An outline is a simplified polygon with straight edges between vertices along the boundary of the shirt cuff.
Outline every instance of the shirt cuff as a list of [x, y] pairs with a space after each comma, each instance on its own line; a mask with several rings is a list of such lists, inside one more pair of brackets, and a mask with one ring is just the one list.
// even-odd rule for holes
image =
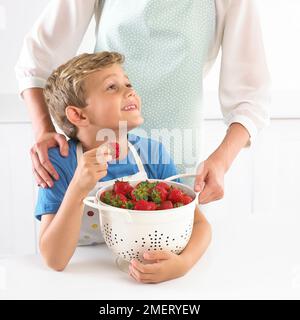
[[257, 127], [251, 119], [246, 116], [242, 115], [234, 115], [230, 118], [225, 120], [225, 122], [228, 127], [233, 123], [239, 123], [245, 127], [248, 132], [250, 136], [250, 137], [246, 145], [245, 144], [245, 148], [249, 148], [253, 144], [257, 137], [258, 131]]
[[46, 84], [46, 80], [42, 78], [36, 77], [24, 77], [26, 78], [19, 79], [19, 97], [22, 101], [23, 99], [23, 98], [22, 94], [25, 89], [34, 88], [44, 88]]

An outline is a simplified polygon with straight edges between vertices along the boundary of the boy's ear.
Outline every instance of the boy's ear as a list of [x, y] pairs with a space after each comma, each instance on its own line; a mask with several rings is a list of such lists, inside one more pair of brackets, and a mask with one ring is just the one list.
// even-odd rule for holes
[[67, 106], [65, 110], [66, 116], [69, 121], [74, 125], [78, 127], [83, 127], [88, 125], [89, 123], [89, 121], [86, 115], [83, 111], [83, 109], [73, 106]]

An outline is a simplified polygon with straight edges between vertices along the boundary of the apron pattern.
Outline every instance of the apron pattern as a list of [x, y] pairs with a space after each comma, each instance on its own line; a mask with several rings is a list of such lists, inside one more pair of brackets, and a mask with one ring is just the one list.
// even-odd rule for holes
[[[102, 9], [96, 42], [95, 51], [107, 50], [112, 51], [117, 51], [125, 55], [125, 62], [124, 67], [135, 89], [142, 99], [142, 110], [145, 121], [141, 128], [147, 132], [147, 137], [162, 142], [173, 159], [177, 167], [179, 173], [194, 171], [196, 165], [201, 158], [203, 107], [203, 96], [202, 92], [203, 70], [207, 57], [208, 51], [214, 36], [216, 20], [215, 0], [174, 0], [170, 1], [162, 0], [129, 0], [125, 1], [115, 0], [104, 0], [102, 4]], [[182, 140], [172, 139], [168, 142], [166, 135], [151, 136], [151, 129], [167, 129], [171, 136], [174, 129], [180, 132]], [[135, 128], [132, 133], [143, 136], [142, 132]]]

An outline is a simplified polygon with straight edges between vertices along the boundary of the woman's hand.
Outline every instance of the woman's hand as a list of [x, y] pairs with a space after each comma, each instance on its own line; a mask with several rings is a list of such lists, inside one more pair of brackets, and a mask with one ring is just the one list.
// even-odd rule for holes
[[197, 176], [195, 180], [195, 186], [194, 188], [196, 192], [200, 192], [199, 199], [199, 204], [206, 204], [213, 201], [223, 198], [224, 194], [224, 177], [226, 170], [223, 163], [222, 159], [217, 155], [213, 153], [208, 159], [200, 163], [197, 169]]
[[69, 148], [68, 143], [64, 135], [54, 132], [47, 132], [39, 137], [39, 138], [32, 148], [31, 147], [30, 152], [32, 163], [34, 176], [36, 181], [38, 185], [40, 185], [44, 188], [53, 186], [53, 178], [57, 180], [59, 179], [59, 176], [55, 169], [49, 160], [48, 155], [48, 149], [57, 146], [60, 148], [60, 153], [64, 156], [68, 156], [68, 150]]
[[144, 259], [152, 263], [144, 264], [134, 259], [131, 262], [129, 268], [129, 273], [132, 278], [139, 282], [146, 283], [156, 283], [165, 281], [180, 277], [184, 275], [188, 270], [187, 266], [183, 258], [179, 255], [170, 252], [164, 251], [153, 251], [144, 253]]
[[194, 189], [196, 192], [200, 192], [199, 201], [201, 204], [205, 204], [223, 198], [224, 194], [224, 177], [231, 165], [233, 161], [243, 147], [245, 147], [249, 141], [250, 136], [246, 128], [239, 123], [232, 123], [228, 129], [225, 137], [220, 145], [205, 161], [200, 163], [197, 169], [197, 176], [194, 185]]

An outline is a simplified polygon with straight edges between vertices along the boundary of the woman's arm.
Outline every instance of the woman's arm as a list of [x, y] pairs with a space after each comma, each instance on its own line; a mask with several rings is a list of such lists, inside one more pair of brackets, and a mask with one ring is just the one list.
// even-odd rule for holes
[[43, 92], [43, 88], [30, 88], [23, 91], [23, 97], [26, 105], [28, 109], [31, 120], [34, 133], [35, 140], [38, 141], [43, 134], [50, 132], [55, 132], [55, 129], [51, 120], [47, 106], [44, 99]]
[[224, 29], [222, 43], [222, 55], [220, 75], [219, 95], [221, 107], [225, 123], [229, 126], [226, 136], [219, 147], [203, 162], [199, 164], [197, 171], [198, 176], [195, 180], [194, 191], [202, 191], [199, 198], [200, 203], [204, 204], [222, 198], [224, 194], [224, 176], [234, 159], [242, 148], [250, 145], [250, 141], [254, 140], [258, 132], [269, 124], [270, 84], [270, 77], [266, 61], [259, 18], [255, 5], [255, 1], [241, 0], [231, 0], [225, 16]]
[[233, 123], [239, 123], [246, 128], [250, 136], [249, 143], [254, 140], [258, 132], [269, 124], [270, 87], [271, 81], [266, 59], [259, 16], [255, 3], [255, 1], [241, 0], [231, 0], [230, 5], [226, 13], [222, 43], [222, 54], [220, 74], [219, 93], [220, 103], [225, 123], [229, 126]]
[[29, 112], [32, 123], [36, 143], [31, 150], [31, 154], [35, 178], [38, 184], [44, 187], [53, 187], [53, 179], [59, 179], [58, 175], [48, 158], [47, 150], [51, 147], [59, 146], [62, 155], [66, 156], [68, 153], [68, 145], [64, 136], [56, 133], [47, 109], [42, 92], [44, 86], [49, 75], [56, 67], [65, 62], [75, 55], [94, 12], [95, 0], [52, 0], [45, 9], [30, 31], [25, 37], [22, 49], [18, 60], [15, 69], [19, 87], [19, 92], [24, 99]]
[[31, 119], [36, 142], [33, 146], [30, 151], [33, 167], [33, 173], [38, 184], [44, 188], [53, 186], [53, 178], [57, 180], [59, 176], [53, 165], [51, 163], [48, 156], [48, 149], [58, 145], [60, 149], [60, 153], [64, 156], [68, 156], [68, 144], [64, 135], [56, 133], [55, 129], [52, 123], [43, 95], [43, 89], [39, 88], [31, 88], [23, 91], [23, 97], [28, 108]]
[[18, 81], [20, 95], [25, 89], [34, 88], [43, 88], [49, 75], [54, 69], [74, 56], [79, 47], [94, 12], [95, 0], [51, 0], [31, 29], [25, 36], [22, 48], [15, 68], [16, 76]]
[[195, 191], [200, 192], [199, 201], [202, 205], [220, 199], [224, 196], [224, 177], [229, 168], [241, 149], [245, 147], [249, 141], [249, 133], [245, 127], [239, 123], [232, 123], [228, 129], [225, 137], [220, 145], [206, 160], [199, 164], [197, 171], [197, 176], [195, 180]]

